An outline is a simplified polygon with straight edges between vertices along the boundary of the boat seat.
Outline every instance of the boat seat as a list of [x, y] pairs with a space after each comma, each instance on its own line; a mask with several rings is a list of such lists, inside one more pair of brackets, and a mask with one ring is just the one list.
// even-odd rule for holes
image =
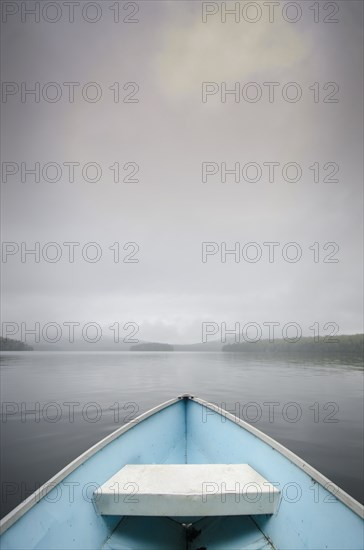
[[247, 464], [130, 464], [125, 466], [94, 492], [93, 498], [98, 513], [102, 515], [133, 516], [183, 517], [193, 517], [272, 514], [277, 510], [280, 493], [274, 486]]

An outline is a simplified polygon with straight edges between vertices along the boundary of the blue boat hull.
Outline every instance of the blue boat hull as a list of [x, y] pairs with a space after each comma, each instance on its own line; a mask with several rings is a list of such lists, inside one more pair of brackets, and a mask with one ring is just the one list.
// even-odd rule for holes
[[[190, 550], [202, 548], [226, 550], [243, 548], [258, 549], [346, 549], [361, 550], [364, 546], [363, 507], [299, 458], [267, 436], [245, 423], [201, 400], [184, 396], [155, 408], [112, 434], [78, 458], [6, 517], [1, 524], [2, 533], [0, 543], [2, 549], [119, 549], [154, 550], [186, 548], [186, 537]], [[282, 492], [278, 511], [272, 515], [267, 515], [207, 518], [177, 518], [101, 516], [97, 513], [92, 496], [95, 491], [126, 464], [249, 464]]]

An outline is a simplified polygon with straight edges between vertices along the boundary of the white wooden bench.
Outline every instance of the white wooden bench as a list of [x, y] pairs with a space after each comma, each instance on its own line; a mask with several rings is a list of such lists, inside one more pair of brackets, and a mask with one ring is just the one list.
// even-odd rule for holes
[[270, 483], [247, 464], [141, 464], [125, 466], [94, 492], [94, 503], [100, 515], [137, 516], [181, 516], [218, 516], [272, 514], [276, 511], [281, 493]]

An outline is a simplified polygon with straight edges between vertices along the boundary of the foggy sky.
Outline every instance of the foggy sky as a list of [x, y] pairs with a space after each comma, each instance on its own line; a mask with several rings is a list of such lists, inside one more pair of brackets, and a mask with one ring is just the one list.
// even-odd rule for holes
[[[68, 103], [64, 86], [60, 102], [21, 102], [19, 93], [2, 102], [2, 161], [43, 165], [49, 162], [97, 162], [104, 170], [100, 182], [68, 181], [65, 169], [60, 182], [21, 182], [19, 174], [2, 181], [2, 241], [28, 244], [30, 249], [35, 243], [97, 242], [104, 254], [98, 263], [86, 263], [79, 254], [71, 265], [64, 256], [58, 263], [21, 261], [18, 253], [2, 263], [2, 322], [96, 322], [103, 326], [130, 321], [140, 324], [139, 339], [178, 342], [201, 341], [201, 323], [294, 322], [301, 324], [306, 335], [313, 323], [337, 322], [341, 333], [362, 332], [362, 176], [362, 29], [362, 2], [339, 2], [339, 23], [314, 23], [306, 2], [300, 2], [304, 14], [298, 23], [287, 23], [278, 13], [276, 21], [270, 24], [266, 17], [254, 24], [243, 21], [222, 23], [218, 15], [201, 22], [201, 2], [139, 2], [138, 24], [113, 23], [109, 6], [112, 2], [102, 2], [103, 18], [92, 25], [76, 15], [75, 22], [21, 21], [17, 14], [2, 25], [2, 82], [28, 83], [98, 82], [104, 94], [98, 103], [88, 103], [77, 90], [74, 104]], [[293, 184], [283, 180], [234, 183], [232, 176], [223, 184], [217, 176], [202, 183], [202, 163], [264, 163], [299, 163], [303, 170], [302, 180]], [[219, 101], [219, 93], [202, 102], [202, 82], [236, 84], [274, 82], [298, 82], [305, 94], [296, 104], [282, 101], [280, 91], [272, 104], [265, 97], [256, 103]], [[230, 255], [223, 264], [218, 253], [202, 263], [202, 242], [226, 243], [227, 247], [252, 242], [261, 244], [264, 256], [257, 263], [235, 262]], [[109, 166], [133, 161], [139, 165], [139, 183], [114, 183]], [[117, 83], [135, 82], [139, 85], [139, 103], [114, 103], [110, 85]], [[314, 103], [308, 86], [337, 82], [339, 103]], [[139, 263], [113, 263], [110, 245], [137, 242]], [[338, 183], [313, 182], [312, 164], [338, 163]], [[337, 263], [313, 262], [313, 243], [338, 243]], [[294, 264], [283, 260], [279, 250], [290, 241], [302, 246], [303, 258]], [[269, 263], [263, 242], [279, 242], [276, 261]]]

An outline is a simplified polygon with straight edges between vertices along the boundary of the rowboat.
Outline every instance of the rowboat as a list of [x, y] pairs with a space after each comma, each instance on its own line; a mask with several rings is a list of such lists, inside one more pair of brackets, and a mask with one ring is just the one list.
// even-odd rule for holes
[[289, 450], [259, 430], [215, 405], [190, 395], [182, 395], [150, 410], [118, 429], [77, 458], [15, 509], [1, 521], [1, 549], [39, 549], [170, 550], [305, 549], [364, 549], [364, 509], [362, 505]]

